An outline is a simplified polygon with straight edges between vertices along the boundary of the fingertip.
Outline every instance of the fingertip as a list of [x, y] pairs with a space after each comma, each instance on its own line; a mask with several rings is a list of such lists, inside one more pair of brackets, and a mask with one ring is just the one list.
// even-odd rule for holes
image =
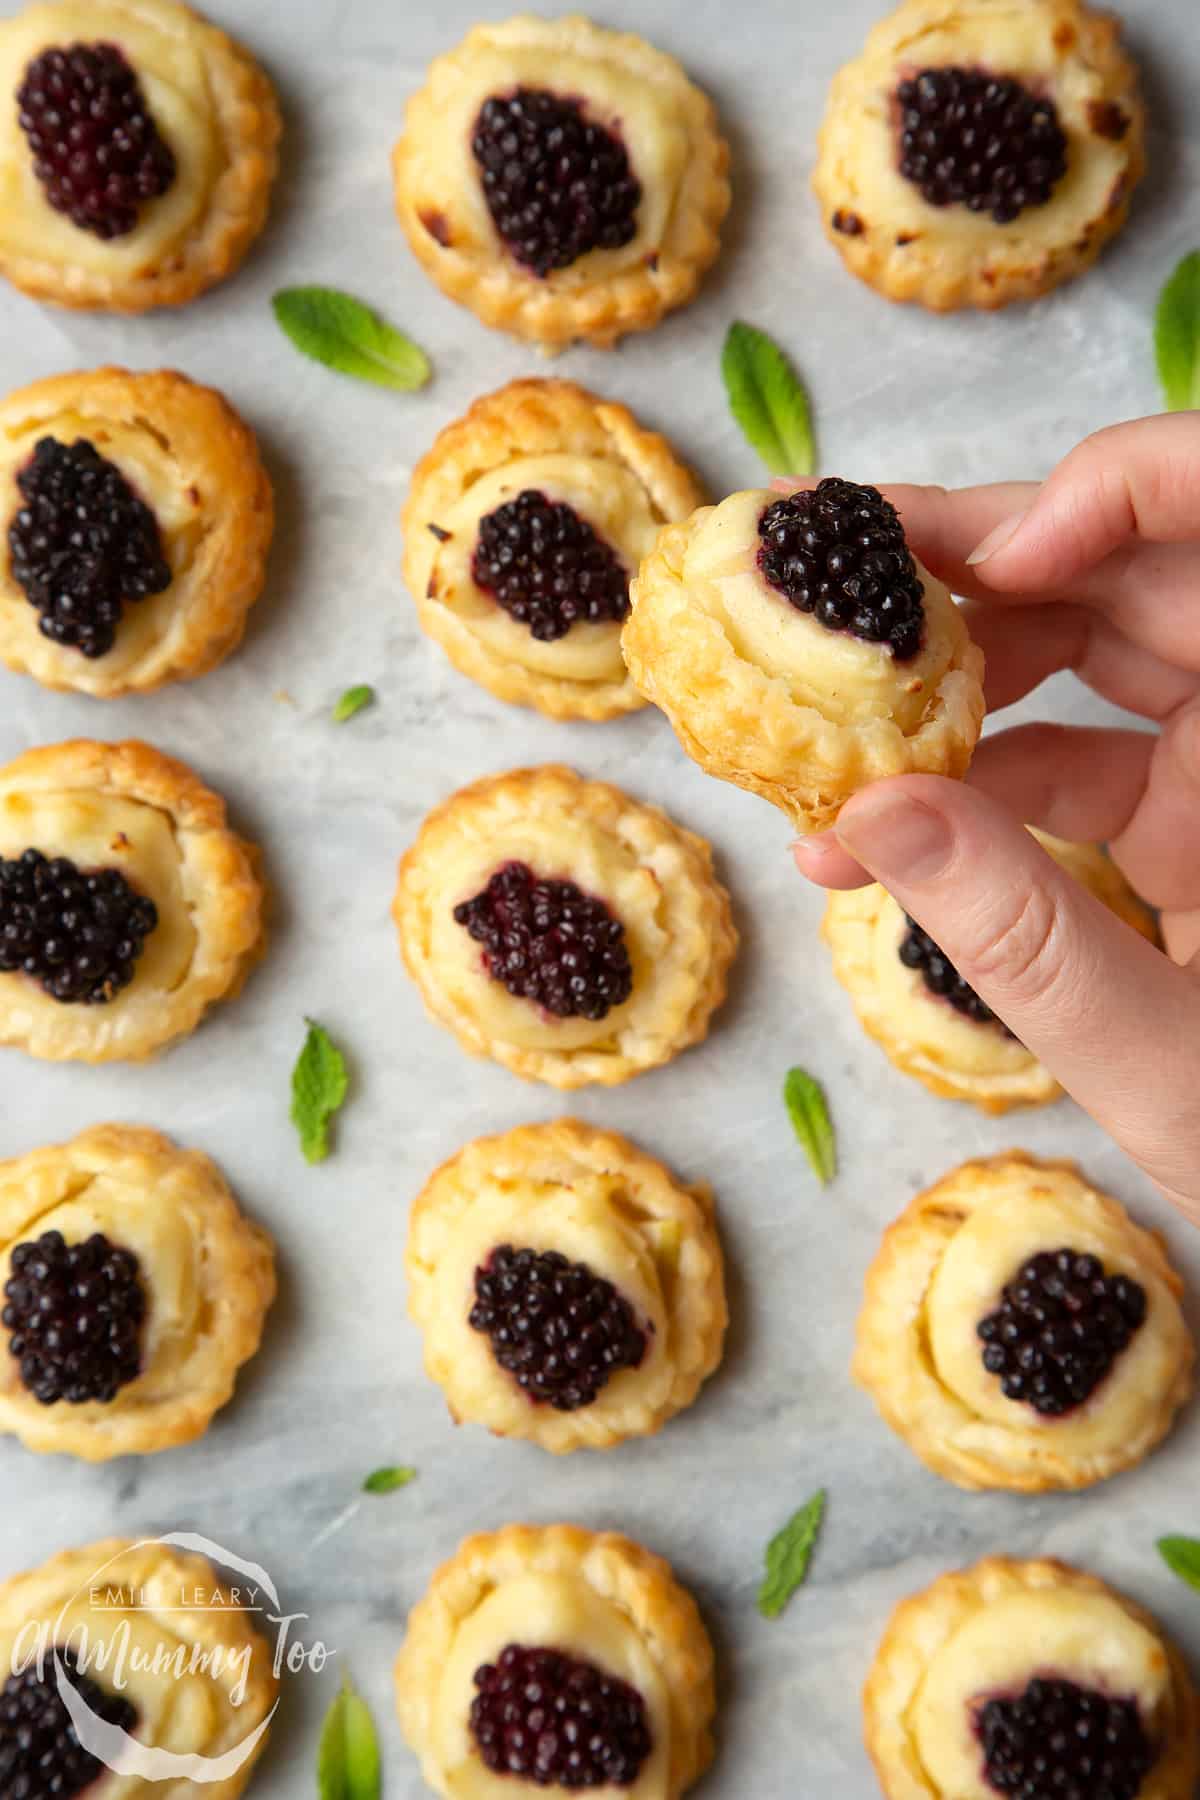
[[800, 839], [791, 846], [794, 861], [799, 872], [808, 880], [827, 889], [851, 889], [868, 883], [872, 878], [838, 841], [833, 831]]

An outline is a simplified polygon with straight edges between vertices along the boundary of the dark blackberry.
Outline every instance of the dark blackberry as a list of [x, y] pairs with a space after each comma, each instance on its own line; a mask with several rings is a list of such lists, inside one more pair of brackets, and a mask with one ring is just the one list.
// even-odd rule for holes
[[82, 1747], [56, 1684], [52, 1654], [56, 1654], [77, 1693], [94, 1715], [129, 1733], [137, 1723], [137, 1711], [124, 1696], [106, 1691], [80, 1671], [74, 1650], [60, 1645], [46, 1655], [41, 1676], [36, 1661], [19, 1673], [8, 1676], [0, 1693], [0, 1800], [72, 1800], [105, 1773], [100, 1762]]
[[137, 73], [116, 45], [100, 42], [48, 48], [27, 65], [17, 96], [19, 122], [34, 156], [34, 169], [51, 206], [70, 217], [74, 225], [106, 240], [128, 234], [137, 226], [139, 206], [164, 194], [175, 180], [176, 160], [150, 113]]
[[799, 610], [813, 615], [823, 626], [888, 646], [897, 661], [913, 657], [920, 648], [924, 623], [923, 592], [897, 511], [872, 487], [830, 476], [809, 489], [772, 502], [760, 517], [758, 565], [768, 582]]
[[977, 1324], [985, 1369], [1001, 1378], [1002, 1391], [1010, 1399], [1027, 1402], [1042, 1416], [1060, 1416], [1086, 1401], [1103, 1381], [1146, 1319], [1148, 1302], [1144, 1288], [1124, 1275], [1107, 1276], [1098, 1257], [1066, 1247], [1033, 1256], [1004, 1288], [1000, 1306]]
[[585, 895], [572, 881], [540, 878], [524, 863], [512, 860], [498, 869], [481, 892], [454, 907], [454, 917], [482, 947], [486, 971], [516, 997], [528, 999], [559, 1018], [577, 1016], [598, 1021], [629, 998], [633, 986], [623, 924], [600, 899]]
[[593, 249], [617, 249], [629, 242], [636, 233], [636, 213], [642, 192], [621, 139], [614, 131], [585, 119], [582, 102], [546, 90], [519, 88], [511, 95], [490, 97], [482, 106], [473, 131], [472, 150], [481, 174], [484, 196], [495, 227], [514, 258], [539, 277], [568, 266]]
[[494, 1773], [517, 1776], [540, 1787], [556, 1786], [570, 1790], [633, 1786], [653, 1744], [643, 1700], [634, 1688], [585, 1660], [551, 1649], [508, 1644], [495, 1664], [480, 1665], [474, 1676], [477, 1693], [470, 1708], [470, 1727], [482, 1760]]
[[550, 641], [562, 638], [576, 622], [622, 621], [629, 612], [629, 576], [610, 547], [568, 503], [550, 501], [545, 494], [529, 488], [482, 518], [472, 564], [473, 580], [515, 620], [527, 625], [534, 639]]
[[141, 1367], [141, 1331], [147, 1307], [136, 1255], [100, 1233], [68, 1246], [60, 1232], [51, 1230], [13, 1247], [0, 1322], [10, 1333], [9, 1350], [19, 1367], [23, 1385], [41, 1404], [110, 1402], [121, 1388], [137, 1378]]
[[900, 960], [909, 968], [919, 972], [926, 988], [934, 995], [945, 1000], [958, 1011], [977, 1023], [996, 1025], [1009, 1036], [1013, 1035], [987, 1004], [961, 976], [945, 954], [911, 916], [906, 914], [907, 932], [899, 947]]
[[1067, 143], [1053, 99], [1035, 95], [1018, 81], [976, 69], [950, 66], [926, 69], [899, 84], [901, 174], [919, 187], [926, 202], [938, 207], [960, 202], [975, 212], [989, 212], [997, 224], [1011, 223], [1025, 208], [1045, 205], [1067, 168]]
[[51, 859], [31, 847], [18, 858], [0, 858], [0, 973], [22, 973], [37, 981], [49, 996], [63, 1003], [105, 1004], [133, 980], [136, 962], [159, 919], [154, 902], [138, 893], [116, 868], [84, 872], [65, 856]]
[[530, 1399], [569, 1413], [591, 1404], [611, 1377], [621, 1369], [638, 1367], [644, 1357], [647, 1340], [629, 1303], [609, 1281], [557, 1252], [538, 1252], [505, 1244], [494, 1250], [485, 1265], [474, 1271], [476, 1301], [468, 1317], [471, 1327], [489, 1336], [493, 1355], [500, 1366], [513, 1375]]
[[1157, 1755], [1142, 1726], [1137, 1704], [1061, 1679], [1034, 1677], [1019, 1696], [991, 1698], [977, 1710], [975, 1728], [984, 1750], [986, 1782], [997, 1792], [1021, 1800], [1135, 1800]]

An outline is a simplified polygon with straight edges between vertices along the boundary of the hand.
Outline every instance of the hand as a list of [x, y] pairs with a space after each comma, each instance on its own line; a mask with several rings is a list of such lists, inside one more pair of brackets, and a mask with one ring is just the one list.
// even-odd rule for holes
[[[972, 635], [986, 652], [988, 707], [1000, 710], [1067, 668], [1102, 696], [1157, 723], [1158, 733], [1034, 724], [1003, 731], [980, 742], [967, 784], [925, 775], [878, 782], [846, 803], [833, 830], [794, 847], [800, 871], [825, 887], [852, 887], [874, 877], [919, 921], [993, 1010], [1189, 1216], [1200, 1224], [1200, 411], [1157, 417], [1104, 430], [1073, 449], [1046, 481], [965, 489], [890, 487], [915, 553], [961, 597]], [[1068, 877], [1022, 828], [1022, 820], [1069, 839], [1104, 841], [1135, 890], [1160, 910], [1167, 957], [1148, 944]]]

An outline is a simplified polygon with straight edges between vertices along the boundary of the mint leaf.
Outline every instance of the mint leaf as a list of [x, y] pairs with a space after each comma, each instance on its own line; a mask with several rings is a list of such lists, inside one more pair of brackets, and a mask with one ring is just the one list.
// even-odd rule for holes
[[306, 1040], [293, 1070], [291, 1118], [299, 1132], [302, 1152], [309, 1163], [322, 1162], [329, 1154], [328, 1123], [344, 1102], [348, 1087], [348, 1074], [344, 1058], [323, 1026], [309, 1019]]
[[414, 1467], [404, 1466], [385, 1466], [377, 1469], [367, 1476], [363, 1483], [363, 1491], [372, 1494], [383, 1494], [392, 1492], [407, 1486], [416, 1478], [417, 1471]]
[[319, 1800], [377, 1800], [381, 1792], [381, 1774], [378, 1744], [369, 1708], [346, 1679], [327, 1713], [318, 1749], [317, 1778]]
[[1158, 371], [1168, 411], [1177, 411], [1200, 407], [1200, 251], [1194, 251], [1183, 258], [1161, 291], [1155, 315], [1155, 348]]
[[412, 391], [425, 385], [432, 374], [427, 356], [417, 345], [360, 301], [337, 289], [311, 285], [282, 289], [273, 296], [272, 307], [278, 323], [300, 352], [328, 367], [368, 381], [402, 391]]
[[793, 1067], [786, 1075], [783, 1092], [785, 1102], [793, 1128], [819, 1181], [824, 1185], [834, 1178], [837, 1166], [835, 1136], [823, 1090], [818, 1082], [801, 1067]]
[[362, 684], [346, 689], [333, 707], [331, 717], [335, 723], [345, 722], [357, 713], [372, 704], [375, 699], [375, 691], [370, 685]]
[[758, 1595], [758, 1608], [763, 1617], [770, 1619], [778, 1617], [793, 1594], [805, 1581], [826, 1505], [826, 1491], [822, 1489], [816, 1492], [788, 1521], [770, 1541], [765, 1554], [765, 1573]]
[[1158, 1540], [1157, 1548], [1168, 1568], [1180, 1579], [1190, 1586], [1200, 1590], [1200, 1540], [1183, 1536], [1167, 1536]]
[[721, 369], [731, 411], [750, 444], [757, 451], [774, 474], [807, 476], [814, 471], [815, 452], [807, 393], [781, 348], [763, 331], [737, 321], [729, 328], [722, 352]]

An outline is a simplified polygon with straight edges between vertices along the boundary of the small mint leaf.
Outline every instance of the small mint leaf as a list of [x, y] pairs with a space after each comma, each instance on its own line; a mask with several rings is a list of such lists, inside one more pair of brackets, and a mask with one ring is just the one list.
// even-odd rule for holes
[[1194, 251], [1182, 259], [1161, 291], [1155, 315], [1155, 348], [1158, 371], [1168, 411], [1178, 411], [1200, 407], [1200, 251]]
[[787, 1072], [783, 1091], [785, 1102], [793, 1128], [819, 1181], [824, 1185], [834, 1178], [837, 1166], [835, 1136], [823, 1090], [818, 1082], [802, 1068], [794, 1067]]
[[367, 1476], [363, 1483], [363, 1491], [372, 1494], [386, 1494], [405, 1487], [415, 1480], [418, 1471], [413, 1467], [405, 1466], [384, 1466], [377, 1469]]
[[322, 1162], [329, 1153], [328, 1129], [330, 1119], [344, 1103], [348, 1088], [348, 1074], [345, 1060], [325, 1029], [313, 1020], [307, 1020], [308, 1030], [305, 1042], [293, 1071], [291, 1118], [298, 1130], [303, 1154], [310, 1163]]
[[762, 1616], [769, 1619], [778, 1617], [793, 1594], [805, 1581], [826, 1505], [826, 1491], [822, 1489], [816, 1492], [788, 1521], [770, 1541], [765, 1554], [765, 1573], [758, 1595], [758, 1608]]
[[276, 320], [295, 346], [304, 354], [330, 368], [398, 391], [413, 391], [425, 385], [432, 374], [427, 356], [415, 343], [355, 297], [333, 288], [308, 284], [281, 290], [273, 296], [272, 305]]
[[809, 403], [806, 391], [781, 348], [764, 331], [738, 321], [729, 327], [722, 352], [721, 369], [732, 414], [751, 445], [774, 474], [810, 476], [816, 464]]
[[370, 685], [362, 684], [346, 689], [333, 707], [331, 716], [334, 722], [339, 723], [347, 721], [360, 711], [374, 703], [375, 691]]
[[1200, 1540], [1184, 1536], [1167, 1536], [1157, 1540], [1157, 1548], [1162, 1558], [1172, 1573], [1191, 1587], [1200, 1590]]
[[318, 1749], [317, 1778], [319, 1800], [378, 1800], [381, 1792], [381, 1772], [379, 1748], [371, 1715], [366, 1703], [346, 1680], [327, 1712]]

